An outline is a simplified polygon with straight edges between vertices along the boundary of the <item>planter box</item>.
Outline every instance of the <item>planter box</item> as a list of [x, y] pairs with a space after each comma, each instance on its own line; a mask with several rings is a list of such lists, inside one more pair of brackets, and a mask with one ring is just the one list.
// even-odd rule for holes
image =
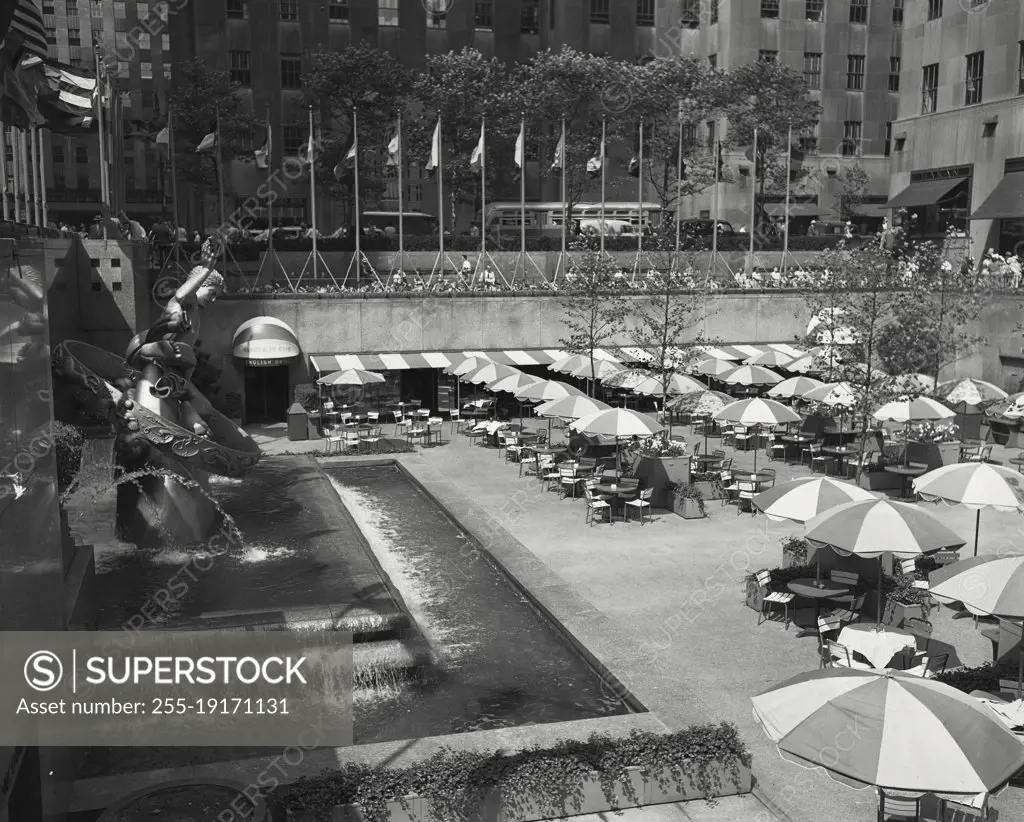
[[725, 499], [725, 493], [721, 483], [703, 482], [698, 482], [692, 483], [695, 487], [701, 491], [704, 497], [705, 501]]
[[[910, 604], [896, 603], [889, 614], [887, 606], [883, 608], [881, 623], [897, 628], [902, 627], [906, 620], [912, 618], [925, 619], [924, 606], [920, 604]], [[878, 612], [877, 599], [877, 591], [872, 588], [866, 592], [863, 613], [865, 620], [869, 619], [874, 620]]]
[[697, 519], [706, 517], [706, 513], [702, 513], [699, 502], [695, 500], [687, 498], [675, 498], [675, 512], [685, 519]]
[[651, 488], [654, 492], [651, 499], [652, 507], [667, 508], [670, 504], [669, 499], [671, 495], [668, 490], [669, 483], [684, 484], [690, 483], [689, 457], [654, 457], [642, 456], [638, 461], [633, 475], [642, 482], [642, 487]]
[[903, 479], [900, 475], [882, 471], [863, 472], [858, 481], [859, 486], [867, 490], [890, 490], [902, 488], [903, 483]]
[[[685, 763], [678, 769], [666, 769], [653, 775], [640, 768], [628, 768], [626, 779], [616, 780], [606, 792], [597, 771], [585, 776], [577, 794], [552, 798], [518, 797], [507, 803], [495, 794], [484, 804], [477, 822], [536, 822], [576, 815], [593, 814], [654, 804], [662, 804], [703, 799], [707, 796], [697, 785], [697, 774]], [[738, 763], [734, 772], [714, 761], [708, 767], [707, 776], [715, 787], [716, 796], [729, 796], [749, 793], [752, 789], [751, 769]], [[404, 801], [388, 803], [388, 822], [430, 822], [430, 802], [423, 797], [409, 796]], [[359, 805], [339, 805], [331, 810], [331, 822], [367, 822]], [[316, 812], [288, 809], [285, 813], [285, 822], [321, 822]]]

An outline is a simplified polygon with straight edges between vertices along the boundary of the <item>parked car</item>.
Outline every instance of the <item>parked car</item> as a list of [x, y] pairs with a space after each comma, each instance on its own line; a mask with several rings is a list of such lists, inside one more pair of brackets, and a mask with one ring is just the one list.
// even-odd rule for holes
[[[698, 218], [687, 219], [682, 221], [680, 228], [682, 235], [690, 237], [705, 237], [709, 238], [713, 236], [715, 221], [710, 219]], [[731, 223], [720, 220], [718, 222], [718, 236], [722, 237], [733, 236], [737, 234]]]

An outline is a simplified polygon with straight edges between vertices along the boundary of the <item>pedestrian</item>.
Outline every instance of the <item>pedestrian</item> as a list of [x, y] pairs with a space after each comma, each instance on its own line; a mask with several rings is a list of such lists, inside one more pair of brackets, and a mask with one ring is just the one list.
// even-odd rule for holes
[[175, 238], [176, 242], [181, 243], [187, 243], [189, 238], [188, 233], [184, 226], [178, 225], [175, 230]]
[[473, 271], [473, 267], [467, 255], [463, 254], [463, 261], [461, 265], [461, 272], [464, 279], [468, 280], [472, 278]]
[[484, 276], [484, 283], [486, 288], [490, 289], [494, 289], [496, 285], [496, 277], [489, 264], [485, 267]]

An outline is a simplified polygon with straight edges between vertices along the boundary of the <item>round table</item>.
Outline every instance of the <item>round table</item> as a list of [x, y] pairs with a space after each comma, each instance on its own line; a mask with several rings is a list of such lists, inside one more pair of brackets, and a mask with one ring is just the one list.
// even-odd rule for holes
[[855, 450], [844, 446], [831, 446], [822, 448], [822, 453], [837, 457], [838, 466], [844, 469], [845, 474], [845, 462], [848, 457], [856, 454]]
[[781, 440], [788, 445], [795, 445], [799, 446], [815, 442], [817, 438], [807, 435], [788, 435], [781, 437]]
[[[639, 492], [639, 483], [634, 484], [624, 485], [618, 483], [614, 484], [607, 484], [604, 483], [595, 485], [592, 489], [593, 494], [609, 497], [621, 506], [626, 500], [636, 497]], [[614, 513], [615, 505], [611, 505], [609, 517], [612, 522], [614, 519]]]
[[1024, 473], [1024, 456], [1009, 458], [1008, 462], [1016, 466], [1018, 471], [1019, 472]]
[[888, 465], [883, 468], [886, 472], [900, 475], [903, 479], [903, 487], [901, 491], [901, 498], [909, 498], [910, 479], [923, 475], [927, 470], [927, 466], [917, 463], [912, 463], [908, 465]]
[[907, 646], [917, 647], [916, 637], [911, 633], [883, 626], [879, 627], [871, 624], [851, 624], [842, 628], [838, 637], [839, 644], [844, 645], [852, 652], [860, 654], [876, 669], [890, 667], [888, 663]]
[[530, 450], [539, 455], [552, 456], [558, 456], [568, 454], [568, 447], [532, 447]]
[[691, 460], [697, 463], [701, 470], [707, 470], [707, 466], [717, 463], [723, 462], [724, 458], [720, 456], [706, 455], [699, 455], [691, 457]]
[[813, 633], [818, 634], [818, 621], [820, 617], [822, 600], [836, 597], [849, 595], [851, 586], [829, 580], [823, 580], [817, 581], [812, 578], [799, 578], [788, 583], [787, 588], [798, 597], [813, 599], [815, 604], [814, 615]]

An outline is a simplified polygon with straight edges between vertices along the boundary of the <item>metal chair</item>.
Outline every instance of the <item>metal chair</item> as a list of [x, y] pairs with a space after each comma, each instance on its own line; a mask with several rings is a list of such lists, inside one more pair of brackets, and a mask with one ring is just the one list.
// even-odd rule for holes
[[756, 575], [756, 581], [759, 588], [763, 590], [765, 594], [762, 601], [762, 606], [757, 625], [770, 620], [769, 605], [781, 605], [784, 610], [784, 623], [787, 630], [791, 621], [788, 610], [789, 604], [796, 598], [792, 592], [770, 592], [771, 578], [770, 570], [761, 570]]
[[644, 522], [644, 513], [647, 512], [647, 520], [651, 520], [650, 510], [651, 506], [650, 501], [653, 495], [653, 487], [640, 491], [637, 499], [626, 501], [624, 505], [624, 521], [628, 521], [628, 512], [629, 508], [636, 508], [639, 512], [641, 528]]
[[921, 797], [898, 796], [887, 794], [878, 788], [878, 813], [877, 822], [917, 822], [921, 812]]

